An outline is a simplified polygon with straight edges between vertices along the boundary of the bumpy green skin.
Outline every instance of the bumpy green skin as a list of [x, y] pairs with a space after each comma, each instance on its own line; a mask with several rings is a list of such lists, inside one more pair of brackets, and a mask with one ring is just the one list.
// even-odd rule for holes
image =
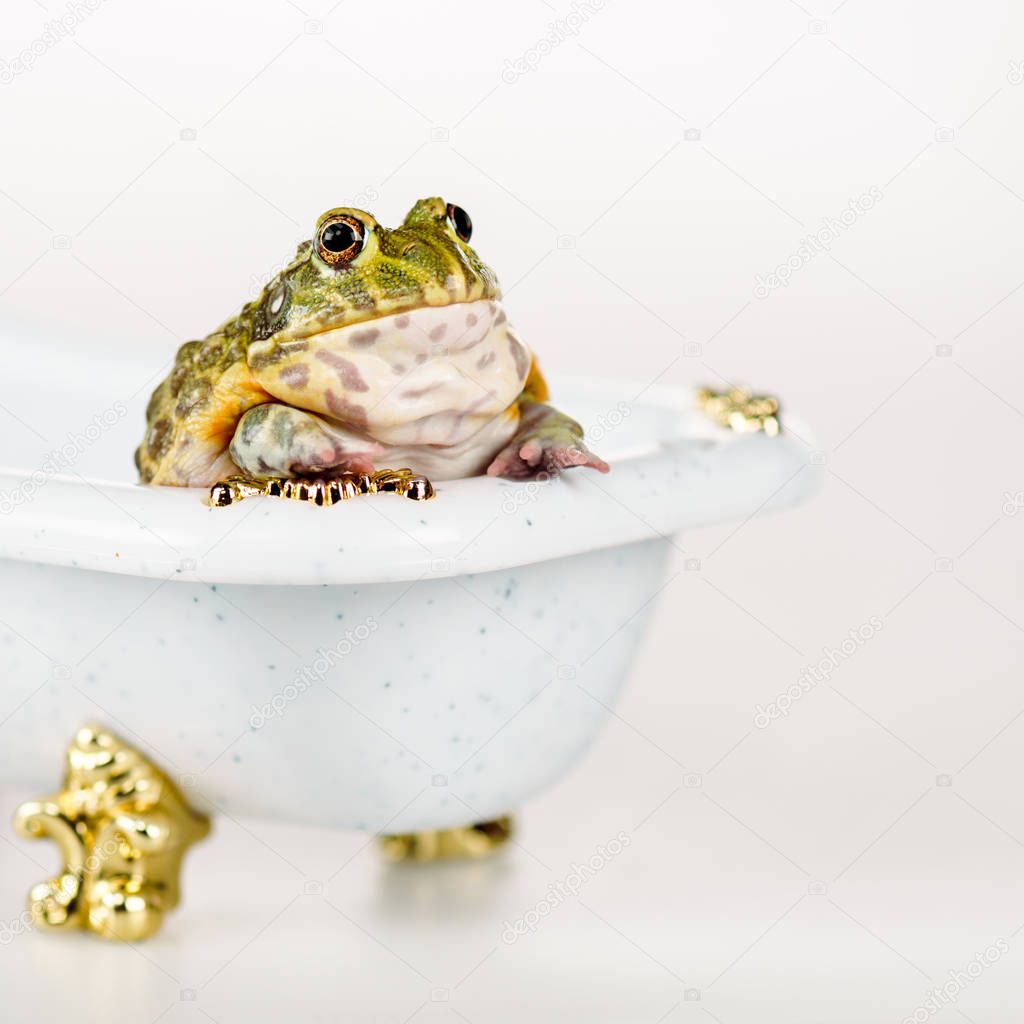
[[[497, 277], [468, 244], [461, 241], [447, 223], [446, 204], [439, 197], [417, 201], [399, 229], [383, 229], [369, 213], [341, 208], [328, 211], [319, 218], [314, 237], [323, 223], [342, 213], [353, 213], [371, 228], [365, 248], [343, 274], [325, 265], [309, 241], [298, 246], [296, 259], [268, 284], [259, 298], [242, 310], [242, 319], [249, 313], [251, 338], [258, 340], [273, 335], [282, 341], [425, 306], [501, 297]], [[287, 284], [287, 297], [278, 314], [269, 313], [270, 301], [281, 282]]]
[[[436, 197], [417, 201], [399, 227], [387, 230], [366, 212], [339, 207], [320, 216], [312, 240], [300, 243], [294, 259], [267, 283], [261, 294], [204, 340], [188, 342], [179, 349], [173, 370], [155, 391], [147, 409], [147, 432], [135, 456], [143, 482], [184, 486], [207, 485], [239, 470], [230, 453], [231, 443], [246, 413], [259, 406], [284, 405], [289, 423], [306, 416], [300, 403], [283, 399], [269, 390], [289, 367], [298, 375], [316, 338], [336, 329], [427, 307], [501, 299], [496, 275], [455, 232], [447, 217], [447, 203]], [[533, 406], [546, 398], [545, 384], [533, 364], [518, 399], [504, 414], [515, 421], [529, 407], [533, 444], [521, 458], [520, 447], [531, 440], [524, 436], [517, 447], [495, 453], [491, 470], [502, 475], [522, 477], [575, 464], [588, 464], [604, 471], [607, 467], [582, 447], [582, 432], [577, 423], [551, 410], [544, 416]], [[323, 224], [341, 214], [352, 214], [367, 227], [363, 250], [341, 270], [323, 260], [315, 244]], [[341, 456], [335, 468], [348, 468]]]

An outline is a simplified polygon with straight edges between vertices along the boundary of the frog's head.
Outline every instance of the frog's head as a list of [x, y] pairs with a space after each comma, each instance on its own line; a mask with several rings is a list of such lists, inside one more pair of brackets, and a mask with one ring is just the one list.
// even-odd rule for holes
[[366, 321], [397, 315], [430, 306], [443, 306], [501, 297], [496, 276], [469, 245], [473, 223], [463, 209], [438, 197], [418, 200], [398, 228], [386, 229], [369, 213], [355, 208], [334, 208], [319, 217], [311, 239], [300, 244], [295, 259], [268, 283], [259, 298], [250, 306], [252, 329], [250, 359], [267, 360], [282, 346], [293, 348], [296, 341]]
[[482, 402], [505, 408], [521, 391], [530, 368], [530, 353], [515, 335], [500, 304], [497, 278], [468, 245], [473, 225], [464, 210], [437, 197], [417, 201], [399, 228], [387, 229], [362, 210], [333, 208], [318, 219], [312, 240], [301, 245], [294, 261], [274, 278], [248, 310], [250, 329], [246, 362], [257, 383], [278, 401], [328, 417], [358, 432], [396, 439], [410, 422], [445, 411], [461, 422], [467, 415], [481, 415]]

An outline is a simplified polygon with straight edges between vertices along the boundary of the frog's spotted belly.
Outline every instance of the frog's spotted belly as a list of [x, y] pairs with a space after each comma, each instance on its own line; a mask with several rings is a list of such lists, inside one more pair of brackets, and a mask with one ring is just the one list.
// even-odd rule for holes
[[528, 376], [532, 355], [514, 332], [499, 302], [485, 300], [441, 306], [430, 306], [290, 341], [251, 344], [248, 360], [260, 385], [279, 401], [318, 414], [342, 431], [373, 440], [382, 449], [373, 460], [381, 466], [401, 462], [440, 479], [480, 472], [495, 452], [511, 438], [519, 419], [515, 404]]

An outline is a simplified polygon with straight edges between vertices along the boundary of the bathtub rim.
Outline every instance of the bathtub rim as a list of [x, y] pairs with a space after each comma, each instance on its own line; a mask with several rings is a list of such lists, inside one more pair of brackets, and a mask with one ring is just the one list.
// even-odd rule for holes
[[[452, 577], [507, 568], [671, 535], [694, 527], [737, 520], [802, 501], [816, 488], [821, 472], [807, 457], [813, 445], [803, 424], [784, 412], [782, 435], [738, 434], [713, 426], [695, 407], [693, 390], [655, 385], [633, 404], [662, 415], [667, 428], [611, 462], [612, 472], [605, 477], [583, 469], [537, 485], [480, 477], [441, 483], [435, 500], [421, 504], [390, 495], [358, 498], [327, 510], [271, 498], [251, 499], [230, 508], [212, 509], [205, 504], [205, 490], [154, 487], [60, 475], [50, 476], [29, 501], [0, 515], [0, 558], [167, 580], [268, 585], [325, 585], [396, 582]], [[636, 392], [623, 382], [579, 378], [562, 382], [560, 393], [575, 392], [611, 407]], [[31, 479], [31, 472], [0, 469], [0, 494], [9, 495]], [[271, 557], [254, 557], [254, 552], [272, 552]]]

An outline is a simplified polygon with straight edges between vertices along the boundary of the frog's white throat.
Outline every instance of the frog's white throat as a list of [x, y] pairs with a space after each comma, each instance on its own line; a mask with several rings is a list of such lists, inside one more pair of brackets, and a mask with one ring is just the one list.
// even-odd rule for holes
[[415, 455], [437, 447], [436, 456], [459, 462], [459, 473], [479, 471], [477, 464], [494, 454], [495, 447], [507, 440], [517, 421], [513, 408], [530, 370], [531, 354], [517, 336], [499, 302], [492, 300], [479, 301], [425, 307], [319, 333], [304, 340], [305, 345], [259, 370], [260, 384], [280, 401], [315, 412], [342, 427], [362, 434], [409, 463], [422, 463]]

